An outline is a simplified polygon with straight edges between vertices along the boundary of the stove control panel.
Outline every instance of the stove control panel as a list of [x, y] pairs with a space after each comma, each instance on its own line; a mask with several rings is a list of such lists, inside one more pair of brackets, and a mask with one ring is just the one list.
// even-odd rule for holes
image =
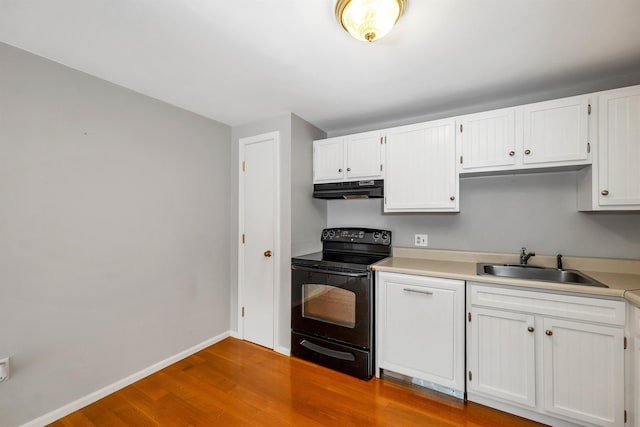
[[391, 231], [363, 228], [329, 228], [323, 230], [322, 234], [321, 241], [343, 242], [366, 243], [370, 244], [391, 245]]

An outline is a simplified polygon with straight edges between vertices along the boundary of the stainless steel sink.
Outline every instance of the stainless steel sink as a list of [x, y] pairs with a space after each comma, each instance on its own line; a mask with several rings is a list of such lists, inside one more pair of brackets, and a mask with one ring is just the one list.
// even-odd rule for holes
[[575, 284], [589, 286], [603, 287], [607, 288], [609, 287], [575, 270], [564, 270], [534, 266], [523, 264], [493, 264], [479, 263], [477, 266], [477, 274], [482, 275], [489, 275], [519, 279], [533, 280], [553, 282], [568, 284]]

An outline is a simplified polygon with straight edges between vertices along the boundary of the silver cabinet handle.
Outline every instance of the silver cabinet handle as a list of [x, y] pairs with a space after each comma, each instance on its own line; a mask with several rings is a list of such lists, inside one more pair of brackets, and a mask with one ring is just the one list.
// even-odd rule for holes
[[347, 172], [350, 172], [351, 170], [351, 168], [347, 168]]
[[534, 327], [529, 326], [527, 329], [529, 333], [530, 331], [532, 334], [535, 330]]
[[507, 154], [509, 154], [509, 156], [513, 157], [515, 155], [515, 151], [511, 151]]
[[546, 330], [545, 333], [547, 336], [552, 336], [553, 334], [554, 333], [550, 330]]
[[600, 193], [604, 196], [607, 196], [609, 194], [608, 190], [604, 190]]
[[341, 173], [342, 172], [342, 168], [339, 168], [338, 171], [339, 172]]
[[406, 292], [423, 294], [426, 295], [433, 295], [433, 292], [422, 290], [413, 289], [409, 288], [404, 288], [403, 290]]
[[531, 150], [528, 149], [524, 151], [525, 155], [529, 155], [531, 154]]

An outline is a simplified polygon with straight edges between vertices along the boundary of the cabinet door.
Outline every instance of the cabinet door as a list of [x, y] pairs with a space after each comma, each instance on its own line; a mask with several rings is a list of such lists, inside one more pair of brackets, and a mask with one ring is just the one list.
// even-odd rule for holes
[[521, 313], [515, 313], [498, 310], [475, 308], [471, 309], [470, 333], [470, 342], [468, 348], [468, 368], [467, 385], [470, 392], [481, 394], [532, 407], [536, 407], [535, 394], [535, 341], [534, 316]]
[[464, 391], [464, 282], [460, 281], [417, 276], [381, 273], [378, 319], [378, 367], [425, 380], [459, 391]]
[[331, 138], [323, 140], [318, 140], [313, 142], [313, 182], [316, 183], [338, 181], [342, 180], [344, 176], [344, 152], [343, 137]]
[[588, 150], [588, 135], [589, 101], [588, 95], [526, 105], [522, 107], [523, 115], [523, 144], [524, 151], [523, 164], [535, 164], [550, 163], [550, 166], [559, 166], [558, 163], [575, 164], [590, 164], [590, 158]]
[[509, 108], [464, 116], [459, 119], [458, 134], [461, 140], [460, 144], [462, 156], [460, 160], [462, 172], [470, 172], [482, 170], [504, 169], [506, 167], [515, 165], [517, 157], [521, 157], [519, 152], [516, 157], [515, 109]]
[[599, 204], [605, 206], [635, 206], [640, 209], [640, 87], [608, 92], [599, 97], [599, 148], [598, 152], [599, 168], [598, 184]]
[[385, 212], [458, 211], [458, 178], [455, 165], [455, 123], [452, 119], [437, 121], [391, 129], [386, 136]]
[[623, 426], [624, 410], [624, 369], [623, 332], [622, 328], [595, 325], [558, 319], [544, 318], [543, 357], [544, 385], [544, 409], [549, 412], [570, 417], [574, 419], [602, 426]]
[[382, 178], [383, 167], [382, 166], [382, 145], [379, 131], [346, 136], [345, 138], [346, 164], [346, 178], [350, 180], [377, 179]]

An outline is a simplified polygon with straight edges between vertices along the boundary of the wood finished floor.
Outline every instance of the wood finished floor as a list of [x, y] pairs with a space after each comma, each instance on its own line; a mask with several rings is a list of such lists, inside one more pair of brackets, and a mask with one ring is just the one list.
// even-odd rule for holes
[[252, 344], [232, 338], [228, 338], [59, 420], [50, 425], [55, 427], [76, 426], [342, 426], [539, 426], [539, 424], [476, 404], [462, 401], [418, 387], [399, 383], [391, 379], [373, 379], [367, 382], [338, 373], [295, 358], [290, 358]]

